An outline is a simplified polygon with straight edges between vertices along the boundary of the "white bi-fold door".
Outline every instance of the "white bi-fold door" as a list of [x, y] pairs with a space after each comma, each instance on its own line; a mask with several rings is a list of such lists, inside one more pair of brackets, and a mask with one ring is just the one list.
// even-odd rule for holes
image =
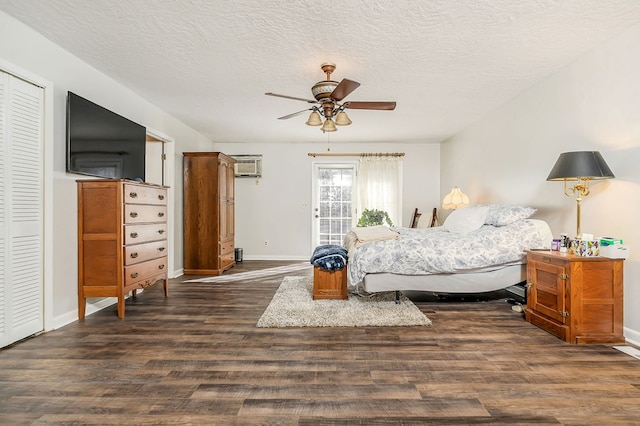
[[41, 331], [44, 327], [43, 304], [43, 225], [43, 89], [0, 71], [0, 348]]

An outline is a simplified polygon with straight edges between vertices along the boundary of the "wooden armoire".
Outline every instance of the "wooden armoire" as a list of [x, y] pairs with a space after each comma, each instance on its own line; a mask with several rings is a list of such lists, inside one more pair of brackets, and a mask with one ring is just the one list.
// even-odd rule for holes
[[234, 167], [235, 159], [219, 152], [184, 152], [183, 157], [184, 189], [184, 274], [219, 275], [235, 265], [234, 240], [234, 182], [235, 176]]

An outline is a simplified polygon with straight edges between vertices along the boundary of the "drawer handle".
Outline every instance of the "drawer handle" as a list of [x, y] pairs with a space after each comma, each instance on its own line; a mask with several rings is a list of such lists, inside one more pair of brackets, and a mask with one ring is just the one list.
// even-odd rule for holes
[[131, 197], [129, 198], [137, 198], [138, 194], [135, 192], [130, 192], [129, 196]]
[[159, 212], [158, 215], [158, 217], [163, 217], [164, 215], [164, 213], [163, 212]]
[[136, 252], [134, 252], [130, 254], [130, 257], [134, 259], [138, 257], [138, 253]]
[[137, 212], [130, 212], [130, 217], [135, 218], [139, 215], [138, 214]]
[[160, 247], [157, 249], [161, 252], [165, 250], [165, 247]]
[[136, 232], [131, 232], [130, 235], [131, 238], [136, 238], [138, 237], [138, 233]]
[[134, 279], [138, 277], [138, 273], [136, 272], [130, 274], [131, 278], [135, 278]]
[[158, 195], [158, 199], [160, 200], [164, 200], [165, 198], [165, 196], [163, 195]]
[[157, 267], [161, 270], [164, 269], [165, 265], [163, 264], [162, 264]]
[[163, 234], [165, 231], [162, 229], [158, 230], [159, 235], [160, 234]]

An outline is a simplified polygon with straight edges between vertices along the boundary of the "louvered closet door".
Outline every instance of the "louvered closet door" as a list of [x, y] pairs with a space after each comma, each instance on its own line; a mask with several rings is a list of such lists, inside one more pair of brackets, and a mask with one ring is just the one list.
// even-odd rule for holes
[[43, 189], [42, 138], [43, 90], [0, 71], [0, 281], [0, 348], [43, 330]]

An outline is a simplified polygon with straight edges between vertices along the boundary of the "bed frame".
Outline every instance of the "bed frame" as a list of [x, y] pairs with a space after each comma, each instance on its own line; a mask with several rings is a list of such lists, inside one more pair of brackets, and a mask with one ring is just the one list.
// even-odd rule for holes
[[402, 275], [387, 273], [373, 273], [365, 275], [361, 288], [368, 293], [372, 293], [392, 291], [396, 291], [396, 301], [399, 301], [400, 291], [422, 291], [437, 294], [473, 294], [489, 292], [507, 288], [526, 280], [526, 263], [513, 263], [504, 266], [487, 268], [455, 274], [411, 275]]

